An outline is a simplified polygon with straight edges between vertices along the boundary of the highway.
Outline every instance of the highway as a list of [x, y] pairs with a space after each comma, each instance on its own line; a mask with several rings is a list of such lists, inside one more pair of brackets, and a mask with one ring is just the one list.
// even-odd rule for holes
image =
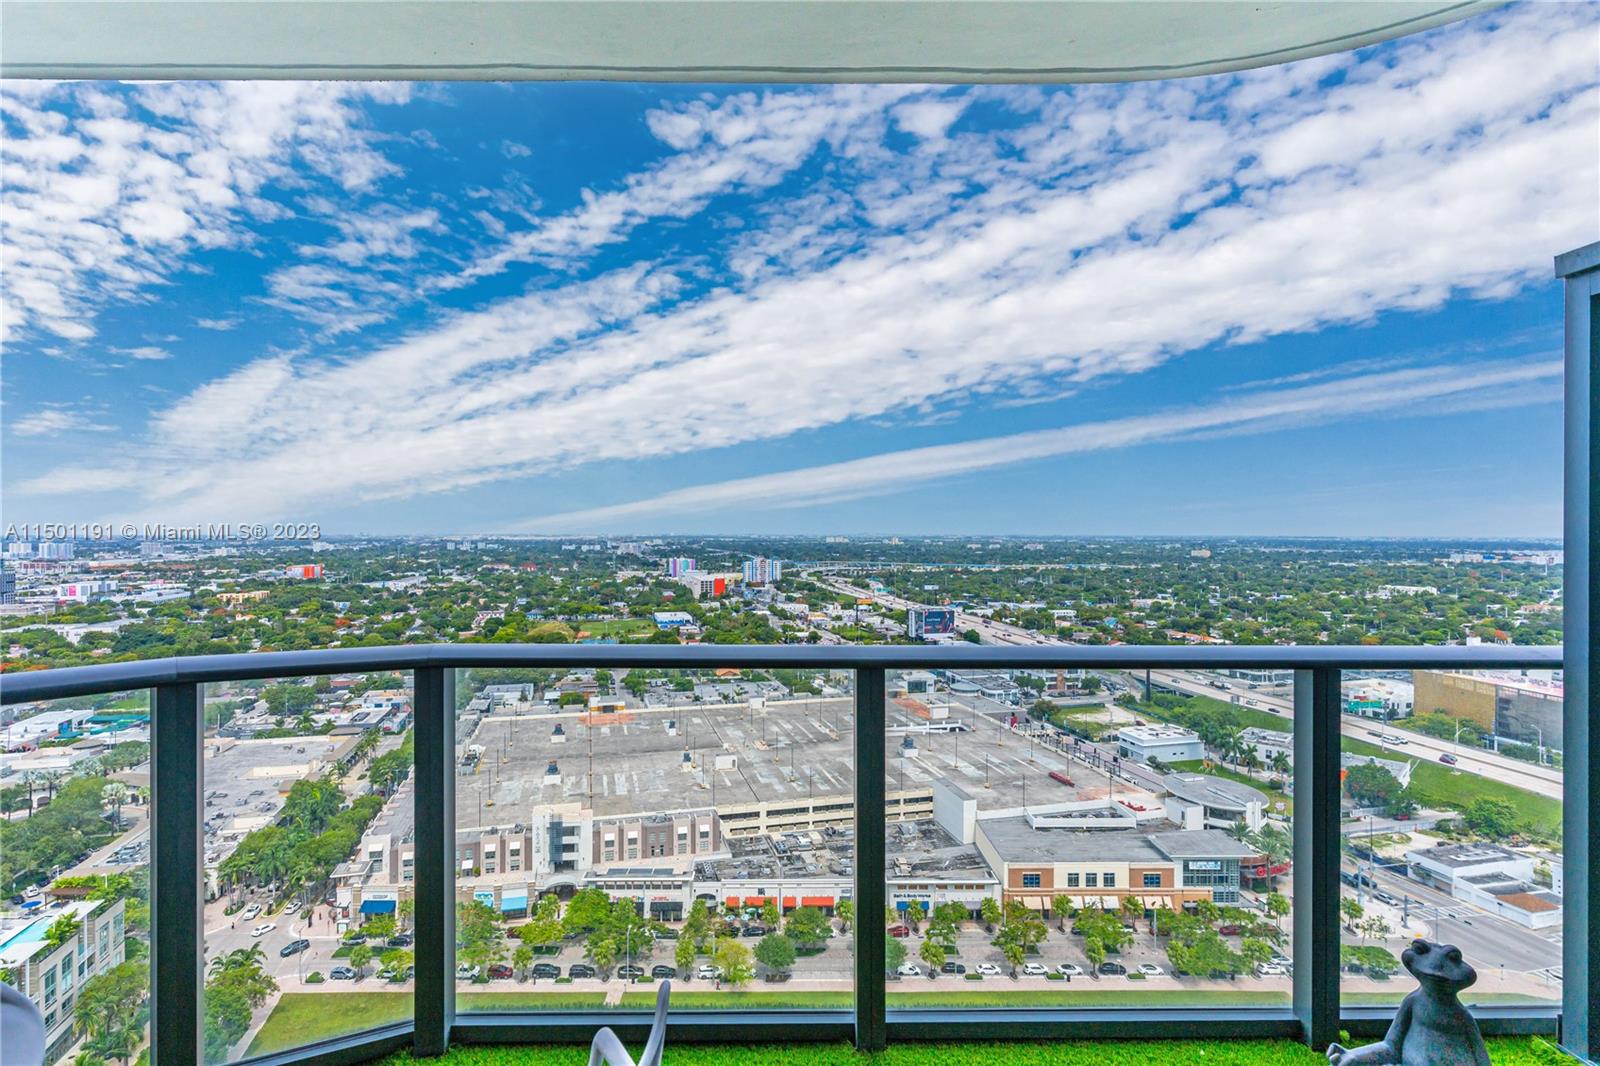
[[[1394, 722], [1384, 722], [1341, 716], [1341, 728], [1343, 735], [1385, 748], [1397, 760], [1411, 759], [1437, 761], [1440, 754], [1449, 753], [1459, 759], [1456, 770], [1504, 783], [1541, 795], [1558, 799], [1562, 798], [1562, 774], [1554, 769], [1535, 765], [1408, 730]], [[1209, 684], [1210, 675], [1192, 671], [1151, 671], [1152, 681], [1191, 695], [1202, 695], [1228, 702], [1232, 696], [1239, 696], [1239, 706], [1250, 707], [1247, 700], [1254, 700], [1256, 708], [1283, 716], [1288, 730], [1294, 714], [1292, 697], [1271, 694], [1267, 687], [1250, 691], [1242, 682], [1230, 681], [1235, 689], [1223, 692]], [[1408, 743], [1399, 746], [1380, 740], [1372, 732], [1383, 732], [1403, 737]], [[1142, 680], [1141, 675], [1129, 674], [1129, 680]]]

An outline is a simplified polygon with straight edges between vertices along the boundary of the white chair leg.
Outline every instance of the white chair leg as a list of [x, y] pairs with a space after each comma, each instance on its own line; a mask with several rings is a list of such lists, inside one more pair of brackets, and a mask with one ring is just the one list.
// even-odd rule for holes
[[592, 1042], [589, 1066], [635, 1066], [634, 1061], [616, 1034], [607, 1026], [597, 1032]]

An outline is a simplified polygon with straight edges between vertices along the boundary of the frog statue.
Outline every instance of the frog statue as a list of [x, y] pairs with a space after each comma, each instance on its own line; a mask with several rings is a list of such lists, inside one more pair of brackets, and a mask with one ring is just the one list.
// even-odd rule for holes
[[1331, 1066], [1490, 1066], [1489, 1055], [1475, 1020], [1457, 998], [1460, 991], [1474, 984], [1478, 975], [1463, 959], [1459, 949], [1451, 945], [1438, 945], [1418, 938], [1402, 955], [1403, 965], [1419, 981], [1419, 987], [1404, 999], [1383, 1041], [1348, 1050], [1335, 1042], [1326, 1050]]

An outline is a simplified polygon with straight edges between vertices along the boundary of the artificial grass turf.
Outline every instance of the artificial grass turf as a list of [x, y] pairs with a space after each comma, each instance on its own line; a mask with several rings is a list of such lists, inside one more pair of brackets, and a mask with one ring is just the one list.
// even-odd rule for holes
[[[327, 992], [285, 993], [247, 1048], [247, 1056], [262, 1055], [413, 1018], [413, 997], [409, 991], [352, 992], [331, 989]], [[600, 1009], [605, 997], [602, 992], [465, 992], [458, 995], [457, 1008], [459, 1012], [532, 1009], [559, 1010]]]
[[[664, 1059], [666, 1066], [928, 1066], [1006, 1066], [1013, 1063], [1046, 1066], [1192, 1066], [1199, 1061], [1209, 1066], [1326, 1066], [1326, 1056], [1291, 1041], [1244, 1040], [1238, 1041], [1127, 1041], [900, 1043], [878, 1053], [861, 1053], [844, 1043], [738, 1046], [668, 1045]], [[587, 1061], [588, 1047], [570, 1046], [456, 1046], [442, 1057], [425, 1061], [443, 1066], [569, 1066]], [[1523, 1037], [1488, 1040], [1493, 1066], [1576, 1066], [1576, 1061], [1542, 1038]], [[407, 1066], [415, 1060], [404, 1051], [381, 1061], [383, 1066]]]

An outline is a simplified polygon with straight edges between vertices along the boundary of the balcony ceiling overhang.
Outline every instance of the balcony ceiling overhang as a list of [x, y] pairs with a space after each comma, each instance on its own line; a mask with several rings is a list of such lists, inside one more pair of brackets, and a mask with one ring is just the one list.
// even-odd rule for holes
[[1499, 5], [1499, 0], [1304, 0], [1300, 2], [1037, 0], [481, 0], [6, 0], [0, 4], [0, 74], [6, 77], [163, 79], [644, 80], [707, 82], [1108, 82], [1183, 77], [1265, 66], [1364, 46], [1441, 25]]

